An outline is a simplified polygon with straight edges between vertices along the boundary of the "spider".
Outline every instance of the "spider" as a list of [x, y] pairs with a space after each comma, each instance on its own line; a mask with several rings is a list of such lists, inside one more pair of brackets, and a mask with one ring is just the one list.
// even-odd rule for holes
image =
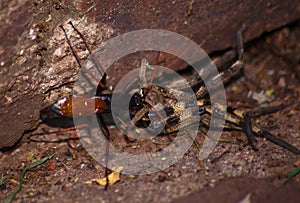
[[[288, 143], [274, 136], [270, 133], [262, 130], [257, 127], [252, 125], [251, 119], [278, 111], [294, 103], [292, 98], [279, 105], [253, 109], [248, 111], [239, 110], [233, 107], [223, 105], [218, 103], [212, 104], [209, 99], [208, 90], [204, 83], [203, 79], [199, 78], [192, 78], [189, 85], [196, 86], [195, 93], [198, 102], [180, 101], [172, 94], [175, 88], [178, 93], [181, 85], [187, 81], [178, 81], [172, 86], [170, 84], [168, 88], [157, 86], [150, 84], [141, 88], [141, 89], [134, 93], [130, 102], [130, 113], [133, 123], [138, 127], [147, 128], [150, 124], [152, 120], [154, 128], [159, 128], [164, 126], [162, 134], [169, 134], [177, 132], [181, 129], [193, 124], [194, 120], [193, 115], [197, 114], [201, 116], [200, 123], [200, 130], [207, 134], [208, 129], [216, 130], [220, 129], [226, 131], [238, 131], [243, 133], [246, 135], [248, 143], [253, 150], [257, 151], [255, 144], [257, 141], [256, 137], [261, 137], [265, 138], [271, 142], [284, 148], [296, 154], [300, 154], [300, 150]], [[219, 79], [226, 83], [231, 79], [231, 77], [241, 70], [244, 66], [242, 32], [246, 28], [243, 26], [237, 33], [237, 45], [238, 58], [236, 62], [223, 72], [218, 75], [211, 78], [212, 82], [213, 83]], [[210, 126], [211, 116], [218, 117], [225, 120], [225, 124], [222, 126]], [[198, 107], [188, 114], [190, 108], [196, 106]], [[165, 112], [166, 116], [164, 117], [160, 115]], [[146, 81], [143, 77], [140, 81]], [[141, 70], [141, 72], [145, 72], [145, 70]]]

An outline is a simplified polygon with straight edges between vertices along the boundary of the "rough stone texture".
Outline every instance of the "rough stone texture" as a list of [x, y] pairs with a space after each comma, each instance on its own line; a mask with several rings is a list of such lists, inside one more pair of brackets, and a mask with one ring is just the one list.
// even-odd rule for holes
[[[263, 33], [270, 31], [282, 26], [295, 20], [300, 18], [300, 3], [296, 1], [281, 1], [277, 0], [265, 1], [261, 0], [251, 1], [247, 0], [231, 1], [214, 0], [212, 1], [185, 1], [181, 0], [167, 1], [147, 1], [147, 3], [135, 0], [125, 0], [121, 1], [113, 0], [104, 4], [99, 1], [95, 1], [95, 7], [86, 15], [98, 22], [104, 22], [110, 24], [115, 29], [117, 34], [139, 29], [149, 28], [170, 30], [183, 35], [191, 39], [198, 44], [208, 53], [236, 46], [236, 32], [241, 28], [242, 24], [246, 24], [247, 28], [243, 35], [245, 42], [258, 37]], [[87, 10], [93, 3], [84, 5], [79, 3], [77, 7], [83, 11]], [[181, 66], [172, 61], [167, 61], [166, 64], [174, 64], [175, 69], [180, 69]]]
[[[32, 1], [2, 0], [0, 10], [0, 25], [1, 29], [0, 38], [0, 96], [1, 100], [0, 117], [0, 148], [11, 146], [17, 142], [25, 131], [33, 129], [38, 125], [39, 111], [46, 96], [48, 102], [54, 101], [60, 97], [69, 94], [77, 71], [76, 64], [69, 51], [65, 42], [56, 43], [52, 41], [62, 34], [56, 26], [67, 23], [68, 19], [78, 20], [76, 25], [81, 26], [89, 44], [94, 48], [104, 40], [109, 38], [112, 32], [116, 35], [137, 29], [148, 28], [156, 28], [170, 30], [191, 38], [209, 53], [236, 46], [235, 34], [244, 22], [248, 26], [244, 34], [245, 42], [258, 37], [263, 33], [270, 31], [294, 21], [300, 18], [300, 4], [296, 1], [282, 1], [278, 0], [266, 1], [259, 0], [253, 1], [224, 1], [220, 0], [210, 1], [161, 1], [151, 0], [146, 3], [137, 0], [111, 1], [104, 2], [99, 0], [87, 2], [83, 1]], [[178, 63], [165, 58], [166, 64], [171, 64], [176, 70], [184, 68]], [[76, 37], [72, 37], [74, 44], [79, 46], [78, 50], [82, 50], [81, 45]], [[112, 70], [111, 80], [117, 78]], [[96, 29], [95, 33], [90, 32], [91, 28]], [[93, 41], [97, 35], [99, 39]], [[92, 26], [99, 25], [98, 29]], [[123, 63], [117, 67], [123, 67]]]
[[[27, 103], [32, 103], [32, 107], [35, 106], [38, 108], [38, 104], [42, 102], [42, 100], [35, 97], [35, 95], [30, 86], [33, 73], [30, 73], [31, 77], [23, 78], [24, 72], [30, 72], [29, 68], [21, 65], [28, 59], [22, 58], [23, 53], [20, 53], [20, 46], [26, 47], [27, 46], [31, 46], [33, 42], [27, 38], [28, 34], [28, 30], [32, 20], [32, 13], [30, 7], [30, 1], [15, 1], [6, 0], [1, 1], [0, 14], [1, 19], [0, 24], [1, 31], [0, 34], [0, 61], [1, 65], [0, 70], [0, 96], [1, 100], [0, 115], [0, 126], [1, 130], [0, 137], [0, 148], [10, 146], [20, 139], [24, 131], [29, 129], [36, 125], [38, 112], [35, 108], [28, 109]], [[30, 50], [22, 50], [26, 52]], [[35, 118], [33, 122], [33, 114]]]

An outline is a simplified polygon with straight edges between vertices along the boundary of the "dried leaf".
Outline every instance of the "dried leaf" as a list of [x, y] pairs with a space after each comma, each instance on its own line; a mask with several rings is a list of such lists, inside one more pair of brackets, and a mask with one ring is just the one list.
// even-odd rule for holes
[[[115, 184], [116, 183], [120, 180], [120, 171], [124, 168], [122, 167], [118, 167], [117, 169], [112, 172], [112, 173], [108, 175], [108, 179], [109, 183], [110, 186]], [[85, 182], [85, 184], [92, 184], [90, 183], [95, 182], [99, 184], [99, 185], [106, 186], [107, 182], [107, 178], [105, 176], [104, 178], [98, 179], [93, 179]]]
[[258, 93], [256, 92], [252, 92], [251, 96], [250, 97], [255, 100], [260, 104], [263, 104], [271, 101], [272, 99], [273, 98], [269, 95], [265, 93], [263, 92], [265, 91], [262, 91]]

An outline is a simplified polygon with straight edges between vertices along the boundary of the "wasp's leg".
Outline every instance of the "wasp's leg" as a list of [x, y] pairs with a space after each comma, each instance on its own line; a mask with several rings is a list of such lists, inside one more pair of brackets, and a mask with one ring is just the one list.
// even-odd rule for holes
[[97, 117], [98, 121], [98, 123], [102, 132], [106, 138], [107, 139], [106, 142], [107, 142], [105, 146], [105, 175], [106, 179], [105, 190], [107, 190], [109, 183], [108, 175], [109, 171], [108, 167], [109, 161], [109, 148], [110, 142], [109, 144], [110, 140], [110, 133], [108, 129], [103, 120], [103, 119], [102, 115], [98, 115]]

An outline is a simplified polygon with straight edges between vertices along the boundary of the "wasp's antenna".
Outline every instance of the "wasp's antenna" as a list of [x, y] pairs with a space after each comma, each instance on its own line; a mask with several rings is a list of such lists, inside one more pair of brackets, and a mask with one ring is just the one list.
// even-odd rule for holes
[[79, 30], [75, 27], [71, 21], [69, 21], [68, 24], [70, 24], [74, 30], [75, 30], [82, 40], [89, 53], [92, 60], [95, 65], [96, 65], [98, 71], [100, 68], [101, 74], [102, 75], [104, 76], [102, 77], [106, 77], [105, 71], [103, 67], [99, 64], [97, 60], [95, 60], [95, 59], [91, 51], [91, 50], [88, 45], [81, 32], [79, 32]]
[[73, 24], [70, 20], [68, 23], [69, 24], [70, 24], [74, 30], [75, 30], [82, 40], [89, 53], [90, 55], [91, 53], [91, 51], [85, 40], [83, 36], [79, 31]]
[[72, 53], [74, 56], [76, 60], [80, 67], [81, 67], [81, 64], [79, 59], [74, 49], [71, 45], [70, 39], [69, 39], [65, 30], [63, 26], [62, 25], [58, 26], [63, 30], [65, 37], [70, 48], [72, 52]]

